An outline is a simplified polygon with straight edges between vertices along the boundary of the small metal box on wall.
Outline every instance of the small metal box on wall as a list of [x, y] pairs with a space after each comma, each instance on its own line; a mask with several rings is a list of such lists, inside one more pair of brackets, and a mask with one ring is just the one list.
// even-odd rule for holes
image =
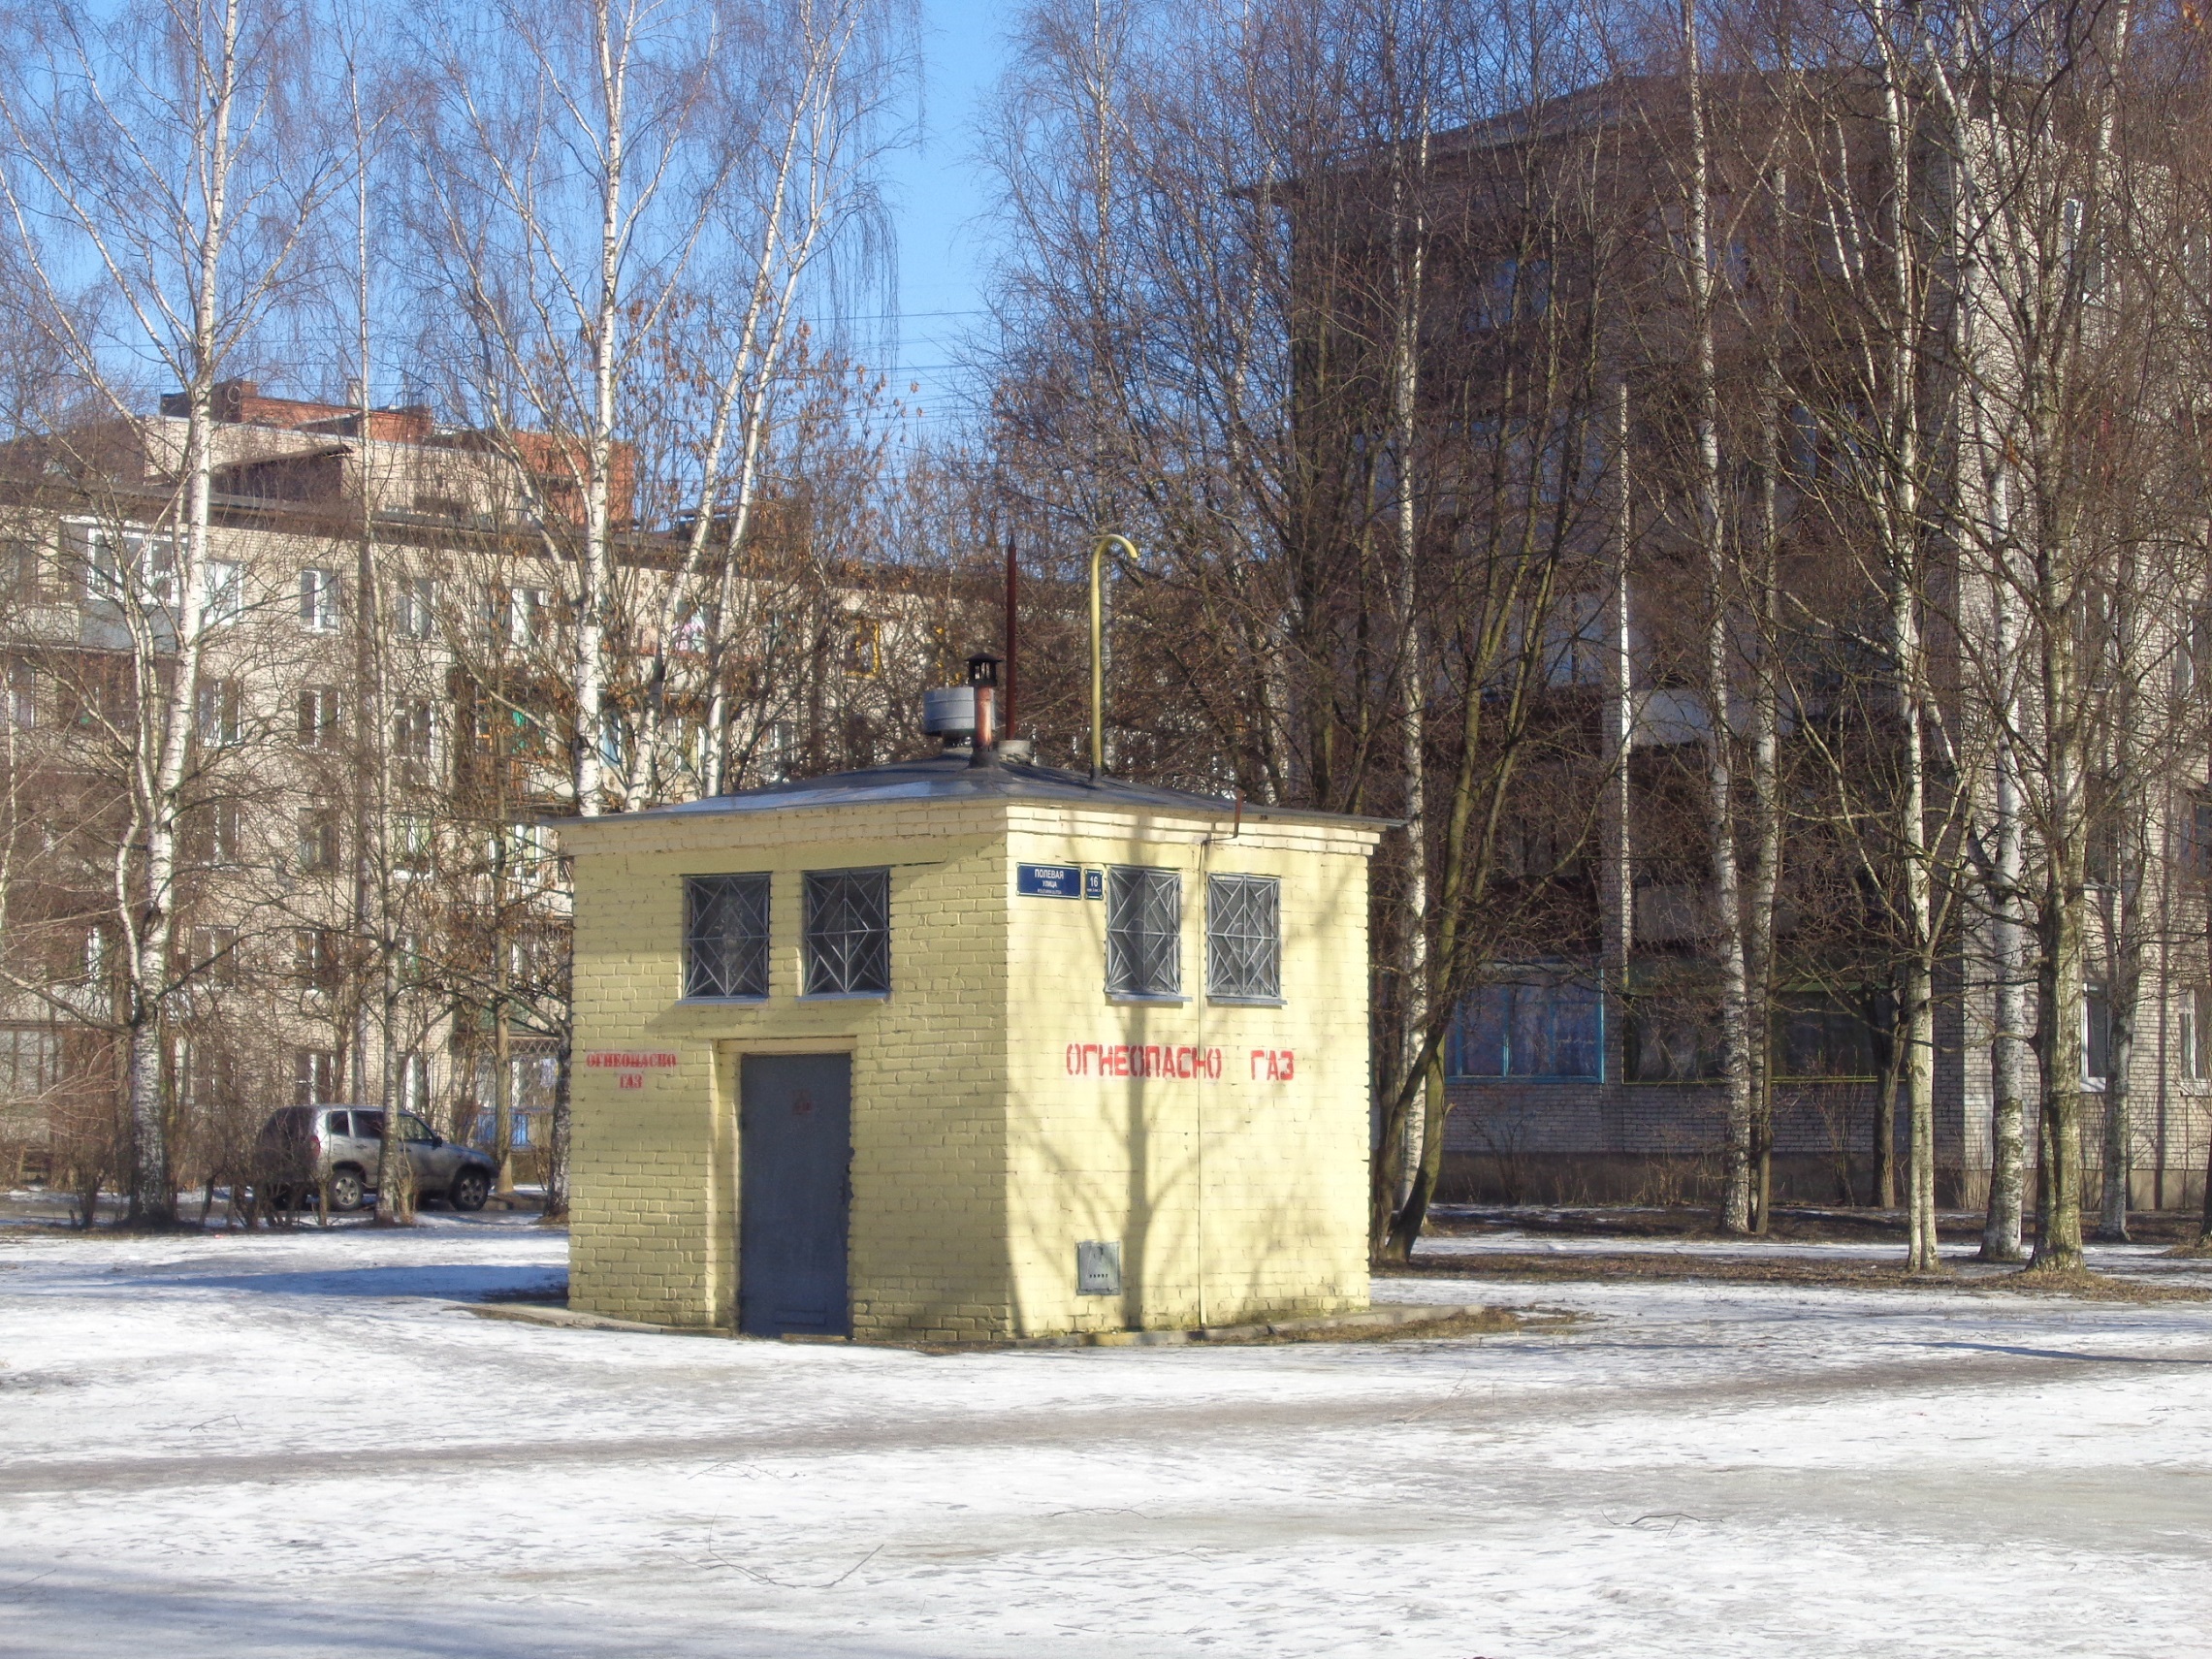
[[777, 1334], [957, 1340], [1230, 1323], [1364, 1307], [1368, 1087], [1367, 869], [1382, 824], [1060, 772], [976, 743], [977, 696], [936, 711], [950, 740], [941, 755], [638, 813], [562, 823], [576, 888], [571, 1305], [617, 1317]]

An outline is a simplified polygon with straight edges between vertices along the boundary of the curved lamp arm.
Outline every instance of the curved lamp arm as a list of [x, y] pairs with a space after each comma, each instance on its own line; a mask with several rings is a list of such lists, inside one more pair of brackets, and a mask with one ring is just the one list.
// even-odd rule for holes
[[1109, 547], [1118, 546], [1133, 563], [1140, 558], [1135, 545], [1124, 536], [1110, 532], [1098, 538], [1090, 559], [1091, 697], [1091, 732], [1090, 772], [1094, 778], [1104, 773], [1104, 679], [1103, 647], [1104, 628], [1102, 579], [1104, 558]]

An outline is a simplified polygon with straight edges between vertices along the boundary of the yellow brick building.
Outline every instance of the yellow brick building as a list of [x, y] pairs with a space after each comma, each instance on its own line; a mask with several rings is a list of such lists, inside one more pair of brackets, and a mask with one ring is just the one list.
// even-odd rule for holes
[[1368, 1103], [1367, 866], [1382, 826], [1368, 820], [1248, 805], [957, 753], [561, 827], [576, 866], [571, 1304], [588, 1312], [671, 1324], [941, 1341], [1216, 1324], [1364, 1307]]

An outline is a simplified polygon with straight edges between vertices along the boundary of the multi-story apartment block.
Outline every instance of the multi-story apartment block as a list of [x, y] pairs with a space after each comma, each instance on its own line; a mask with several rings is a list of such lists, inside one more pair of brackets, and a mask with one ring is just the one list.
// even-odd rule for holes
[[[727, 787], [823, 763], [866, 763], [907, 731], [903, 668], [920, 637], [911, 597], [809, 545], [804, 524], [767, 500], [756, 517], [735, 618], [714, 656], [701, 605], [679, 606], [679, 638], [657, 639], [660, 603], [678, 566], [679, 531], [633, 523], [634, 458], [618, 447], [608, 730], [575, 730], [572, 616], [580, 500], [563, 439], [443, 428], [421, 408], [359, 409], [272, 397], [235, 381], [217, 389], [210, 529], [175, 890], [176, 950], [161, 1014], [179, 1178], [193, 1183], [229, 1174], [269, 1110], [289, 1102], [389, 1098], [449, 1133], [488, 1140], [497, 1106], [515, 1146], [538, 1147], [564, 1078], [567, 893], [543, 818], [571, 810], [574, 746], [594, 743], [621, 778], [627, 733], [656, 659], [675, 753], [695, 763], [715, 675], [726, 693]], [[82, 1184], [120, 1177], [121, 963], [132, 922], [118, 871], [143, 854], [132, 776], [153, 753], [143, 713], [179, 675], [176, 531], [186, 423], [174, 397], [153, 416], [86, 425], [0, 446], [0, 653], [8, 688], [0, 764], [0, 1179], [34, 1165]], [[662, 799], [697, 789], [678, 766], [653, 781]]]
[[[1618, 81], [1425, 144], [1418, 183], [1387, 153], [1330, 237], [1306, 206], [1313, 289], [1372, 296], [1346, 350], [1309, 353], [1304, 393], [1317, 469], [1382, 448], [1373, 497], [1395, 511], [1396, 451], [1409, 444], [1423, 592], [1461, 594], [1520, 563], [1553, 584], [1545, 615], [1509, 618], [1506, 652], [1537, 651], [1535, 741], [1500, 826], [1490, 911], [1520, 916], [1453, 1015], [1444, 1194], [1530, 1200], [1682, 1198], [1714, 1192], [1724, 1145], [1718, 1008], [1722, 933], [1711, 816], [1712, 745], [1732, 742], [1741, 869], [1758, 865], [1749, 775], [1756, 679], [1775, 676], [1782, 836], [1763, 1039], [1776, 1197], [1869, 1202], [1883, 1133], [1901, 1164], [1894, 866], [1865, 848], [1904, 741], [1883, 657], [1887, 611], [1869, 521], [1893, 503], [1875, 468], [1903, 469], [1874, 399], [1889, 394], [1849, 353], [1884, 329], [1866, 269], [1883, 188], [1875, 97], [1853, 99], [1850, 84], [1715, 76], [1704, 87], [1717, 519], [1729, 563], [1727, 708], [1715, 712], [1705, 663], [1712, 603], [1698, 517], [1687, 107], [1680, 80]], [[1942, 831], [1935, 1085], [1936, 1157], [1943, 1201], [1978, 1203], [1988, 1185], [1999, 964], [1989, 871], [2003, 727], [2021, 750], [2047, 729], [1997, 590], [2015, 581], [1990, 501], [2025, 494], [2017, 460], [1976, 455], [1973, 399], [2001, 405], [2028, 382], [2015, 314], [1962, 283], [1940, 227], [1971, 183], [1932, 132], [1913, 129], [1907, 235], [1923, 235], [1906, 326], [1942, 343], [1915, 349], [1916, 614], [1928, 631], [1932, 719], [1959, 808]], [[2083, 1024], [2086, 1161], [2097, 1164], [2113, 1063], [2108, 986], [2139, 970], [2129, 1067], [2131, 1188], [2138, 1206], [2200, 1202], [2212, 1118], [2205, 897], [2202, 500], [2187, 533], [2091, 582], [2114, 635], [2089, 652], [2098, 717], [2085, 752], [2100, 781], [2133, 767], [2132, 795], [2091, 784], [2088, 990], [2076, 1006], [2038, 1016], [2029, 955], [2014, 957], [2029, 1037], [2038, 1017]], [[2120, 289], [2054, 172], [2047, 248], [2088, 335], [2121, 329]], [[2011, 776], [2030, 865], [2047, 845], [2021, 761]], [[2128, 701], [2153, 737], [2127, 760], [2115, 708]], [[1393, 380], [1417, 389], [1411, 426], [1394, 428]], [[1982, 329], [1972, 376], [1956, 367], [1969, 322]], [[1753, 570], [1761, 536], [1773, 538], [1767, 601]], [[1417, 269], [1420, 317], [1392, 322]], [[1359, 431], [1345, 440], [1323, 365]]]

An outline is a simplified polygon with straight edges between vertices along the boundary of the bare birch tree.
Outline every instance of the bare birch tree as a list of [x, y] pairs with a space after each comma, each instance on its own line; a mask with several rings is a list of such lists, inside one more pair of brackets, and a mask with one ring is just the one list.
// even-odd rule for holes
[[112, 590], [127, 629], [135, 706], [128, 824], [112, 854], [112, 909], [125, 973], [133, 1221], [157, 1228], [176, 1220], [162, 1050], [163, 1005], [172, 986], [178, 832], [208, 624], [211, 474], [215, 463], [215, 385], [253, 352], [256, 331], [298, 271], [302, 237], [343, 170], [318, 127], [310, 71], [316, 21], [286, 0], [165, 0], [117, 10], [67, 4], [13, 15], [0, 108], [9, 142], [0, 183], [29, 293], [22, 297], [120, 429], [134, 427], [136, 388], [123, 364], [143, 364], [183, 390], [181, 444], [146, 469], [169, 490], [152, 513], [160, 533], [117, 559]]

